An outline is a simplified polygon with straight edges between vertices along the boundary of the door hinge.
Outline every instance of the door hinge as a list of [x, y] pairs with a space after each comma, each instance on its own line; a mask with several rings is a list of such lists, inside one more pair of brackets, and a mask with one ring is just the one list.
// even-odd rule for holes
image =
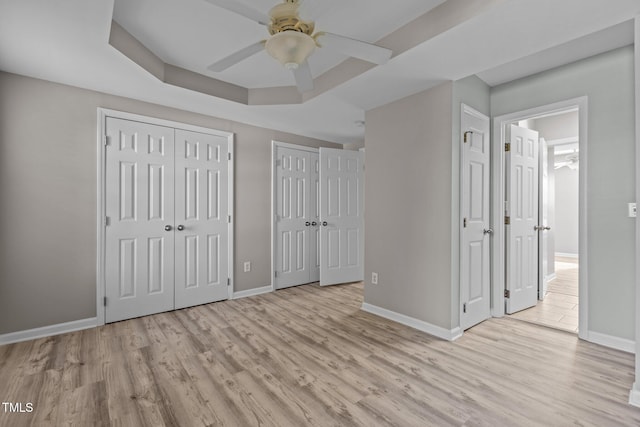
[[510, 298], [510, 290], [505, 289], [504, 293], [504, 297], [506, 298]]
[[232, 222], [232, 218], [231, 215], [228, 215], [228, 223], [231, 223]]
[[465, 132], [464, 133], [464, 143], [470, 142], [468, 140], [468, 135], [471, 134], [472, 136], [473, 132], [471, 131], [467, 131]]
[[110, 225], [110, 217], [106, 216], [105, 217], [104, 223], [105, 227], [106, 227]]
[[466, 228], [467, 226], [467, 218], [463, 218], [463, 227]]
[[464, 303], [463, 306], [463, 313], [466, 313], [467, 311], [467, 303]]
[[103, 299], [103, 306], [107, 306], [107, 298], [106, 295]]
[[228, 154], [228, 160], [231, 160], [232, 158], [232, 156], [230, 152]]
[[230, 278], [227, 278], [227, 286], [231, 286], [231, 282]]
[[109, 146], [110, 144], [110, 137], [108, 136], [104, 136], [103, 138], [104, 146]]
[[511, 148], [511, 143], [505, 143], [505, 150], [506, 152], [510, 152]]
[[504, 221], [505, 225], [510, 225], [510, 216], [505, 216], [505, 220]]
[[278, 273], [276, 270], [274, 273], [274, 277], [278, 278], [276, 277], [278, 277]]

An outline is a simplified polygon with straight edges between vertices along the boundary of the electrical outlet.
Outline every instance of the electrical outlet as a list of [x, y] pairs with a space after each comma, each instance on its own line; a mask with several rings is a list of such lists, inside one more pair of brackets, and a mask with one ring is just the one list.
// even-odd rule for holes
[[372, 284], [378, 284], [378, 274], [374, 272], [372, 272], [371, 281]]
[[244, 261], [244, 272], [250, 272], [251, 270], [251, 263], [250, 261], [246, 261], [245, 263]]
[[637, 216], [637, 210], [636, 203], [628, 203], [628, 216], [632, 218], [638, 217]]

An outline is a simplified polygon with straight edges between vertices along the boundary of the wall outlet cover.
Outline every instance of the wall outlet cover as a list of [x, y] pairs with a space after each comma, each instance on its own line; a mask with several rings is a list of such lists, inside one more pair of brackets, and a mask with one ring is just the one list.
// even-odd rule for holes
[[246, 261], [245, 263], [244, 261], [244, 272], [250, 272], [251, 270], [251, 263], [250, 261]]
[[372, 272], [371, 280], [372, 284], [378, 284], [378, 274], [374, 272]]
[[636, 203], [628, 203], [628, 216], [632, 218], [638, 217], [637, 216], [637, 207]]

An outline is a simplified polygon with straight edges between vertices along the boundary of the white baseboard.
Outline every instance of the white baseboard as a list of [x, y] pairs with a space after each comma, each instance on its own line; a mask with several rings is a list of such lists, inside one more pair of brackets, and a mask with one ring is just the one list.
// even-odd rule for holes
[[558, 257], [562, 257], [578, 259], [579, 258], [579, 254], [571, 253], [567, 253], [555, 252], [555, 256]]
[[618, 350], [624, 351], [630, 353], [635, 354], [635, 342], [631, 340], [600, 333], [591, 331], [588, 331], [584, 339], [587, 341], [611, 348]]
[[640, 390], [638, 389], [636, 384], [639, 384], [637, 383], [638, 382], [634, 383], [631, 390], [630, 389], [629, 404], [630, 404], [634, 406], [640, 407]]
[[367, 303], [363, 303], [361, 309], [372, 314], [391, 320], [438, 337], [445, 340], [452, 341], [458, 338], [463, 334], [459, 327], [449, 330], [402, 314], [373, 305]]
[[247, 290], [236, 292], [233, 293], [232, 299], [236, 299], [248, 297], [262, 294], [271, 292], [273, 290], [272, 289], [271, 285], [261, 287]]
[[557, 277], [556, 273], [552, 273], [548, 275], [547, 275], [545, 279], [548, 282], [553, 280], [557, 278]]
[[98, 324], [97, 318], [92, 318], [84, 319], [57, 324], [21, 331], [14, 332], [0, 335], [0, 345], [20, 342], [39, 338], [57, 335], [96, 327]]

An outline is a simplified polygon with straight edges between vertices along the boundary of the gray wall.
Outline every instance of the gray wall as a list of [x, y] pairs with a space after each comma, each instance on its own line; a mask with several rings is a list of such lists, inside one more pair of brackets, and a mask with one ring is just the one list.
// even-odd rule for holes
[[[236, 136], [235, 183], [235, 291], [270, 285], [270, 184], [271, 140], [314, 146], [339, 147], [334, 144], [142, 102], [0, 72], [0, 257], [0, 334], [86, 318], [95, 317], [96, 285], [96, 162], [97, 108], [102, 107], [233, 132]], [[243, 274], [243, 261], [252, 261], [252, 272]]]
[[[365, 302], [449, 329], [451, 320], [450, 300], [451, 296], [451, 242], [452, 120], [452, 82], [444, 84], [367, 112], [365, 136], [366, 154], [365, 219]], [[370, 281], [372, 271], [379, 274], [378, 285], [372, 285]]]
[[[365, 230], [365, 302], [380, 307], [418, 319], [449, 330], [459, 326], [459, 159], [461, 102], [489, 115], [489, 87], [475, 76], [456, 82], [448, 82], [428, 90], [367, 112], [365, 144], [366, 149]], [[379, 273], [379, 285], [370, 284], [371, 271]]]
[[634, 305], [635, 297], [634, 278], [635, 260], [634, 221], [626, 216], [626, 204], [635, 199], [634, 66], [634, 52], [632, 47], [626, 47], [546, 72], [493, 88], [491, 96], [492, 115], [496, 116], [586, 95], [588, 96], [588, 168], [587, 172], [588, 198], [587, 202], [589, 259], [587, 265], [589, 285], [589, 330], [623, 338], [634, 340]]
[[555, 170], [555, 247], [555, 252], [558, 253], [578, 255], [579, 249], [578, 219], [579, 215], [579, 171], [570, 169], [566, 167]]

